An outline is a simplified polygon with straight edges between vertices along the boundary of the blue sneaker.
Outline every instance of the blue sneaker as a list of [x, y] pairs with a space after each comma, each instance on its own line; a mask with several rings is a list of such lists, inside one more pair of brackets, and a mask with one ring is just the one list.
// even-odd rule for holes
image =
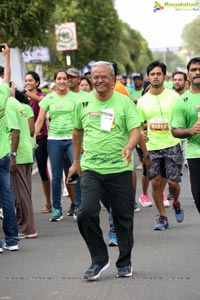
[[94, 281], [99, 278], [100, 274], [104, 271], [110, 266], [110, 262], [109, 261], [106, 263], [100, 263], [92, 264], [89, 268], [84, 274], [84, 279], [91, 281]]
[[130, 277], [132, 276], [132, 266], [130, 265], [123, 267], [118, 267], [117, 270], [118, 271], [116, 276], [117, 278]]
[[184, 218], [184, 212], [182, 208], [181, 209], [181, 205], [179, 201], [175, 202], [177, 203], [173, 203], [173, 207], [175, 215], [176, 221], [179, 222], [183, 222]]
[[141, 210], [137, 202], [135, 202], [134, 206], [134, 210], [135, 214], [136, 212], [140, 212]]
[[109, 237], [108, 244], [110, 246], [118, 246], [118, 244], [117, 237], [115, 232], [110, 232], [109, 235], [108, 239]]
[[157, 222], [154, 227], [154, 230], [164, 230], [168, 228], [169, 227], [168, 218], [163, 216], [160, 216], [157, 221]]
[[3, 251], [3, 244], [1, 240], [0, 241], [0, 253], [4, 252]]
[[54, 207], [53, 212], [52, 218], [50, 218], [50, 220], [51, 222], [60, 221], [63, 219], [63, 216], [60, 209], [55, 209]]

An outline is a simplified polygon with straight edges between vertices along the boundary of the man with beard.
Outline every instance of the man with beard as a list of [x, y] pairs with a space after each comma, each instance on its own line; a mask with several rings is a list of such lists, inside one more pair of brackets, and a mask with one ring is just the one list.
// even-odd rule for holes
[[172, 133], [175, 137], [182, 138], [182, 139], [187, 138], [186, 156], [188, 163], [191, 182], [191, 188], [192, 192], [198, 212], [200, 213], [200, 181], [199, 177], [200, 161], [200, 57], [194, 57], [188, 62], [187, 67], [187, 74], [191, 84], [190, 89], [185, 92], [178, 100], [174, 108], [172, 119]]
[[187, 80], [187, 76], [186, 73], [185, 73], [181, 71], [177, 71], [172, 74], [172, 79], [173, 87], [174, 91], [178, 93], [180, 95], [182, 95], [185, 91], [185, 84]]
[[174, 138], [171, 132], [170, 122], [172, 111], [178, 96], [175, 92], [168, 89], [163, 86], [166, 73], [166, 66], [164, 63], [157, 61], [153, 61], [147, 68], [147, 73], [151, 86], [148, 92], [139, 99], [137, 106], [139, 112], [141, 116], [142, 122], [147, 122], [147, 134], [148, 140], [146, 145], [149, 155], [152, 160], [152, 164], [151, 168], [147, 170], [147, 175], [152, 184], [152, 194], [154, 201], [159, 213], [159, 217], [154, 227], [154, 230], [166, 230], [169, 226], [167, 215], [163, 202], [163, 188], [167, 179], [170, 191], [173, 196], [173, 205], [176, 221], [181, 223], [184, 219], [184, 214], [179, 200], [180, 188], [179, 182], [181, 181], [181, 171], [183, 160], [179, 139]]

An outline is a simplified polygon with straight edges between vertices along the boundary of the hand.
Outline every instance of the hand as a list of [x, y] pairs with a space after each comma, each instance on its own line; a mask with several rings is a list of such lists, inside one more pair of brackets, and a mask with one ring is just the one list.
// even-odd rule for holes
[[10, 156], [10, 170], [12, 174], [16, 173], [17, 172], [16, 157], [12, 156]]
[[196, 122], [198, 123], [195, 123], [191, 129], [191, 134], [194, 135], [199, 134], [200, 132], [200, 122]]
[[67, 178], [66, 179], [66, 185], [68, 182], [70, 177], [71, 179], [72, 175], [77, 174], [78, 174], [80, 178], [82, 175], [80, 164], [80, 161], [78, 160], [76, 161], [74, 161], [72, 165], [69, 169]]
[[2, 49], [2, 52], [3, 56], [9, 56], [10, 54], [10, 49], [6, 43], [2, 43], [3, 46], [4, 44], [5, 48]]
[[132, 149], [130, 149], [127, 147], [125, 147], [122, 151], [122, 156], [126, 161], [126, 165], [129, 165], [131, 161], [132, 157]]
[[151, 158], [143, 158], [143, 161], [146, 167], [146, 169], [150, 169], [152, 165], [152, 161]]
[[142, 131], [141, 130], [141, 135], [145, 143], [149, 141], [149, 139], [146, 134], [146, 132]]

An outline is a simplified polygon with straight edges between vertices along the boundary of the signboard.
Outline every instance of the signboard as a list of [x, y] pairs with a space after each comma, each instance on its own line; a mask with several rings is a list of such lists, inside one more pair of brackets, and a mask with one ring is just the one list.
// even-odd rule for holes
[[33, 50], [31, 51], [27, 51], [22, 54], [23, 55], [23, 59], [25, 63], [37, 63], [35, 64], [46, 62], [50, 62], [50, 53], [48, 48], [46, 47], [33, 47]]
[[77, 50], [78, 48], [76, 30], [76, 23], [74, 22], [68, 22], [57, 25], [55, 25], [55, 32], [57, 39], [56, 47], [57, 51], [66, 51]]
[[[19, 48], [11, 48], [10, 58], [11, 70], [11, 81], [12, 81], [16, 84], [19, 89], [23, 89], [24, 87], [24, 79], [26, 71], [26, 67], [24, 62], [23, 59], [21, 51]], [[0, 52], [0, 65], [4, 66], [5, 62], [3, 55]]]

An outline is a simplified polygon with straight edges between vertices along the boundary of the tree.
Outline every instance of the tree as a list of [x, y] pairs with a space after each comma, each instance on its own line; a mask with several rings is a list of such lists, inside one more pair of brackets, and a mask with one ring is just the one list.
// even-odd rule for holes
[[115, 58], [118, 63], [119, 61], [119, 69], [121, 74], [124, 73], [129, 74], [135, 72], [142, 72], [142, 73], [146, 72], [146, 67], [148, 63], [152, 60], [152, 54], [148, 47], [146, 40], [142, 37], [140, 33], [136, 30], [131, 29], [129, 25], [126, 23], [121, 23], [122, 31], [121, 39], [119, 42], [119, 47], [118, 51], [115, 51]]
[[70, 52], [73, 64], [80, 68], [87, 64], [90, 60], [112, 60], [115, 52], [118, 47], [118, 43], [121, 38], [121, 24], [120, 22], [112, 0], [103, 0], [105, 1], [97, 0], [93, 1], [81, 0], [63, 0], [61, 6], [59, 1], [58, 3], [54, 21], [55, 24], [74, 21], [76, 22], [78, 42], [78, 50]]
[[18, 1], [14, 0], [0, 0], [0, 38], [1, 42], [6, 42], [13, 48], [17, 47], [23, 50], [34, 46], [45, 45], [47, 44], [48, 36], [48, 32], [49, 20], [50, 20], [55, 8], [55, 0], [39, 0], [35, 1], [23, 0]]
[[183, 69], [185, 69], [186, 62], [179, 56], [178, 57], [177, 53], [171, 51], [168, 51], [164, 52], [154, 52], [153, 55], [155, 60], [159, 60], [163, 62], [167, 65], [167, 72], [171, 74], [172, 73], [180, 68]]
[[191, 52], [192, 50], [194, 57], [195, 55], [199, 56], [200, 50], [200, 38], [199, 34], [200, 26], [200, 16], [198, 16], [194, 21], [186, 25], [183, 29], [182, 37], [185, 43], [185, 48]]

